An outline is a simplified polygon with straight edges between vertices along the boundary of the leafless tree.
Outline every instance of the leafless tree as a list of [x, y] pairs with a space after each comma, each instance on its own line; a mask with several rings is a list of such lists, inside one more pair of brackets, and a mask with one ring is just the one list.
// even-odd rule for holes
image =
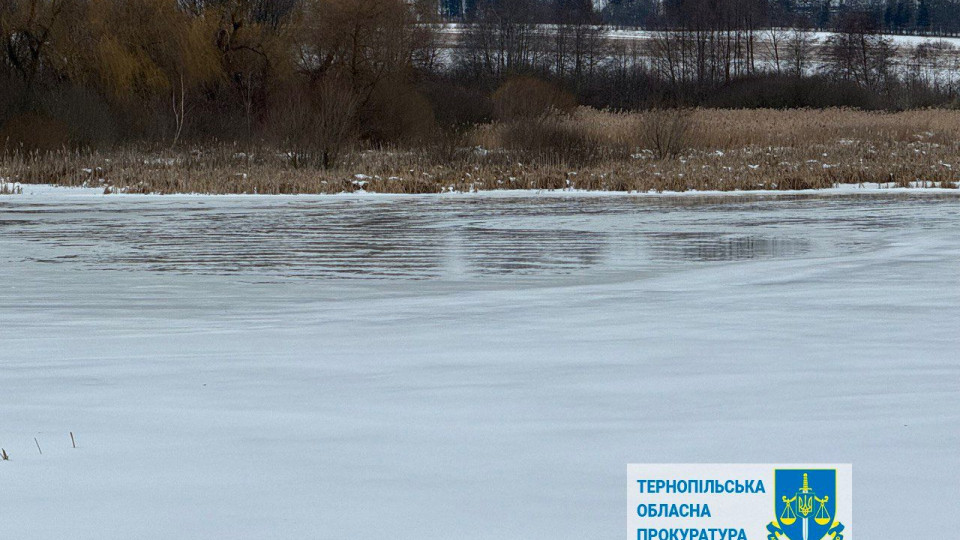
[[879, 29], [871, 17], [865, 14], [850, 14], [842, 20], [837, 32], [829, 37], [825, 45], [826, 71], [832, 76], [840, 80], [852, 82], [864, 87], [875, 89], [881, 89], [890, 81], [892, 64], [896, 50], [891, 39], [880, 34]]
[[683, 109], [658, 109], [647, 112], [644, 117], [642, 139], [648, 149], [652, 150], [659, 159], [665, 159], [675, 157], [683, 151], [688, 143], [688, 135], [691, 125], [691, 112]]
[[801, 77], [808, 71], [815, 48], [816, 43], [812, 33], [806, 29], [802, 28], [793, 28], [788, 33], [784, 44], [787, 54], [790, 66], [791, 73], [797, 77]]

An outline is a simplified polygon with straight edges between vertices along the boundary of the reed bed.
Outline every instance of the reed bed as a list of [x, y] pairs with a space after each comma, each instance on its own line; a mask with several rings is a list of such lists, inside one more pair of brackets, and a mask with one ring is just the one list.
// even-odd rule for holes
[[249, 193], [272, 194], [356, 192], [423, 193], [501, 189], [570, 189], [628, 191], [748, 190], [821, 189], [843, 184], [873, 183], [890, 186], [956, 188], [960, 182], [960, 110], [920, 110], [892, 113], [839, 109], [815, 110], [695, 110], [684, 112], [677, 152], [657, 152], [649, 134], [662, 127], [664, 112], [620, 113], [581, 108], [567, 114], [514, 123], [498, 123], [481, 126], [464, 135], [407, 148], [355, 148], [336, 168], [324, 169], [313, 160], [309, 151], [221, 144], [178, 150], [132, 147], [101, 151], [5, 152], [0, 159], [0, 176], [9, 182], [42, 183], [103, 188], [105, 192], [152, 193]]

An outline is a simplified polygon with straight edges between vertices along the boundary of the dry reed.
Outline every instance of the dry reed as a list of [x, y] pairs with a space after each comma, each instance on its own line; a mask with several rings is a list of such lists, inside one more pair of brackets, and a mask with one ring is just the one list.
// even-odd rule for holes
[[[650, 191], [788, 189], [817, 189], [843, 184], [877, 183], [882, 185], [956, 187], [960, 179], [960, 110], [920, 110], [892, 113], [839, 109], [817, 110], [689, 110], [682, 141], [670, 142], [682, 151], [663, 152], [651, 147], [650, 127], [657, 113], [618, 113], [582, 108], [517, 134], [517, 125], [502, 123], [478, 126], [457, 145], [440, 143], [412, 148], [360, 148], [350, 153], [336, 169], [325, 170], [310, 159], [273, 148], [243, 148], [233, 145], [219, 145], [177, 152], [139, 148], [84, 152], [62, 150], [43, 154], [8, 152], [0, 157], [0, 176], [10, 181], [98, 187], [108, 192], [157, 193], [329, 193], [365, 191], [400, 193], [426, 193], [504, 189], [564, 189]], [[537, 144], [519, 146], [508, 141], [542, 138]]]
[[0, 181], [0, 195], [15, 195], [22, 194], [22, 186], [16, 183], [11, 183]]

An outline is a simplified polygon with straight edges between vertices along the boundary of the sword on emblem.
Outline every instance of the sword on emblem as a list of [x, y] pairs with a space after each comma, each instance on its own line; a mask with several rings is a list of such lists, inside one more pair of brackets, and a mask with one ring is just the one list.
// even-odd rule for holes
[[808, 474], [804, 472], [802, 486], [791, 499], [782, 495], [782, 500], [785, 504], [784, 510], [781, 515], [780, 520], [786, 526], [794, 525], [798, 517], [802, 517], [802, 540], [809, 540], [809, 523], [810, 515], [814, 513], [814, 503], [820, 504], [813, 518], [818, 525], [827, 525], [831, 519], [825, 504], [830, 500], [828, 495], [820, 499], [809, 485]]

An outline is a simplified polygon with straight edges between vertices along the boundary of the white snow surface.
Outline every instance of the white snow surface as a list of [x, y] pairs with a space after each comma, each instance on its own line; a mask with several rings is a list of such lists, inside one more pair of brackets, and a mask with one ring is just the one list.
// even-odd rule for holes
[[[927, 43], [931, 44], [942, 43], [956, 47], [960, 47], [960, 37], [908, 35], [896, 34], [882, 34], [883, 38], [890, 40], [897, 46], [913, 47], [920, 44]], [[611, 39], [618, 40], [647, 40], [655, 38], [663, 32], [655, 30], [607, 27], [606, 36]], [[454, 36], [462, 35], [467, 29], [467, 25], [459, 23], [447, 23], [437, 27], [439, 33]], [[816, 43], [823, 43], [836, 33], [827, 31], [808, 31], [808, 33]], [[793, 30], [789, 28], [759, 30], [757, 34], [761, 40], [768, 38], [771, 33], [787, 33]], [[556, 25], [540, 25], [545, 31], [552, 31], [556, 30]]]
[[11, 458], [0, 462], [0, 533], [8, 539], [406, 538], [580, 539], [623, 538], [626, 522], [626, 463], [635, 462], [853, 462], [856, 528], [863, 538], [939, 538], [956, 510], [960, 470], [960, 198], [949, 192], [859, 192], [807, 195], [557, 197], [532, 194], [394, 197], [294, 197], [110, 196], [28, 186], [23, 195], [0, 197], [0, 445]]

